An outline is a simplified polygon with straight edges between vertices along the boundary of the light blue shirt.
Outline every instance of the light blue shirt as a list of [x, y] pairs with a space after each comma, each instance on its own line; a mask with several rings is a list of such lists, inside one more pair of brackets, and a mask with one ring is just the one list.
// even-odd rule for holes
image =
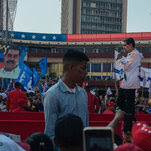
[[56, 120], [61, 117], [68, 113], [72, 113], [82, 118], [83, 124], [84, 127], [88, 126], [88, 100], [86, 92], [84, 89], [77, 85], [75, 88], [75, 91], [73, 91], [66, 86], [62, 81], [61, 78], [55, 85], [48, 89], [49, 90], [45, 93], [43, 102], [44, 106], [45, 122], [45, 132], [51, 139], [54, 135], [55, 125]]

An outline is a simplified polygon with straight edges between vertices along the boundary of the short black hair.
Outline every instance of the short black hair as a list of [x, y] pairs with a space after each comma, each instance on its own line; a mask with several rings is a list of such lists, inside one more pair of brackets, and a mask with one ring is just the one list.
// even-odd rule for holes
[[19, 88], [20, 90], [21, 86], [21, 83], [19, 82], [15, 82], [15, 88]]
[[10, 45], [7, 49], [5, 55], [7, 55], [8, 51], [11, 50], [15, 50], [19, 51], [19, 56], [21, 56], [21, 54], [22, 50], [20, 46], [16, 45]]
[[55, 139], [57, 144], [64, 148], [77, 147], [81, 146], [83, 142], [82, 141], [82, 137], [83, 125], [82, 121], [80, 117], [70, 113], [67, 114], [60, 118], [56, 120], [55, 127]]
[[126, 38], [123, 42], [125, 42], [129, 45], [130, 44], [132, 44], [135, 49], [135, 42], [133, 38], [129, 37], [130, 38]]
[[80, 62], [84, 61], [88, 62], [89, 60], [90, 59], [86, 56], [87, 55], [82, 52], [78, 50], [74, 49], [71, 49], [67, 50], [68, 51], [64, 54], [63, 61], [63, 66], [65, 70], [65, 66], [68, 64], [70, 64], [74, 61]]
[[52, 151], [54, 150], [52, 141], [51, 140], [47, 135], [41, 132], [36, 132], [38, 133], [34, 133], [29, 136], [26, 140], [26, 143], [30, 145], [31, 147], [30, 151]]

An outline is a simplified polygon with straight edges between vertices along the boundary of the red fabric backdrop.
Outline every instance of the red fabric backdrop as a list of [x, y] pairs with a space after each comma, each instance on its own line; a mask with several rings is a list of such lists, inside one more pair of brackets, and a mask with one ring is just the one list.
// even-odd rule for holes
[[[31, 134], [37, 132], [44, 132], [45, 122], [44, 118], [44, 114], [42, 113], [33, 112], [21, 113], [2, 112], [0, 112], [0, 131], [14, 134], [21, 135], [21, 139], [24, 140]], [[89, 114], [89, 125], [92, 126], [106, 126], [114, 117], [114, 115], [104, 114]], [[139, 114], [141, 115], [136, 115], [136, 119], [139, 121], [145, 121], [149, 124], [151, 124], [151, 115], [143, 114]], [[121, 125], [122, 121], [120, 121], [116, 129], [117, 133], [121, 135]]]

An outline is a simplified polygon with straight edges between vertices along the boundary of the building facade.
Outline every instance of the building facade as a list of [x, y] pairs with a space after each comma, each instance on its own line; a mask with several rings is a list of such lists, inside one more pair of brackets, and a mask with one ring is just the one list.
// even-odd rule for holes
[[[88, 78], [93, 79], [112, 78], [113, 73], [114, 53], [114, 49], [119, 51], [124, 48], [122, 48], [123, 42], [122, 42], [125, 38], [129, 37], [133, 37], [136, 42], [136, 47], [139, 51], [143, 53], [144, 57], [142, 61], [142, 66], [144, 67], [151, 68], [151, 32], [137, 33], [123, 33], [101, 34], [54, 34], [38, 33], [16, 32], [9, 32], [9, 39], [11, 39], [12, 43], [20, 45], [27, 46], [28, 48], [27, 54], [25, 58], [25, 63], [31, 68], [35, 67], [40, 72], [39, 64], [38, 64], [42, 57], [47, 57], [47, 62], [48, 66], [47, 70], [48, 75], [54, 73], [58, 77], [62, 76], [63, 72], [62, 58], [65, 52], [69, 49], [76, 49], [83, 52], [87, 54], [90, 60], [88, 67]], [[5, 34], [0, 32], [0, 34]]]
[[88, 34], [107, 33], [119, 33], [126, 32], [127, 16], [127, 0], [62, 0], [62, 4], [61, 25], [61, 33], [64, 34]]

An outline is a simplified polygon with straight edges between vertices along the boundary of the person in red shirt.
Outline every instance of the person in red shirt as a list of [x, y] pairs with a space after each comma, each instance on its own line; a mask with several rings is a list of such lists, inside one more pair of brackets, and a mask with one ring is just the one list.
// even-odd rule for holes
[[18, 101], [17, 99], [18, 107], [13, 110], [12, 112], [27, 112], [24, 108], [28, 106], [28, 104], [27, 100], [26, 100], [22, 98], [21, 97]]
[[87, 91], [88, 101], [88, 109], [89, 113], [98, 113], [99, 109], [99, 102], [96, 96], [94, 95], [90, 92], [90, 87], [88, 85], [85, 87], [86, 93]]
[[116, 105], [117, 104], [111, 101], [110, 100], [107, 104], [107, 109], [101, 114], [114, 114], [114, 110]]
[[28, 99], [25, 93], [20, 90], [21, 86], [22, 85], [18, 82], [16, 82], [15, 85], [15, 89], [8, 93], [7, 100], [7, 104], [6, 105], [7, 111], [11, 111], [10, 112], [17, 108], [18, 106], [18, 105], [17, 101], [22, 98], [23, 99], [28, 103]]

